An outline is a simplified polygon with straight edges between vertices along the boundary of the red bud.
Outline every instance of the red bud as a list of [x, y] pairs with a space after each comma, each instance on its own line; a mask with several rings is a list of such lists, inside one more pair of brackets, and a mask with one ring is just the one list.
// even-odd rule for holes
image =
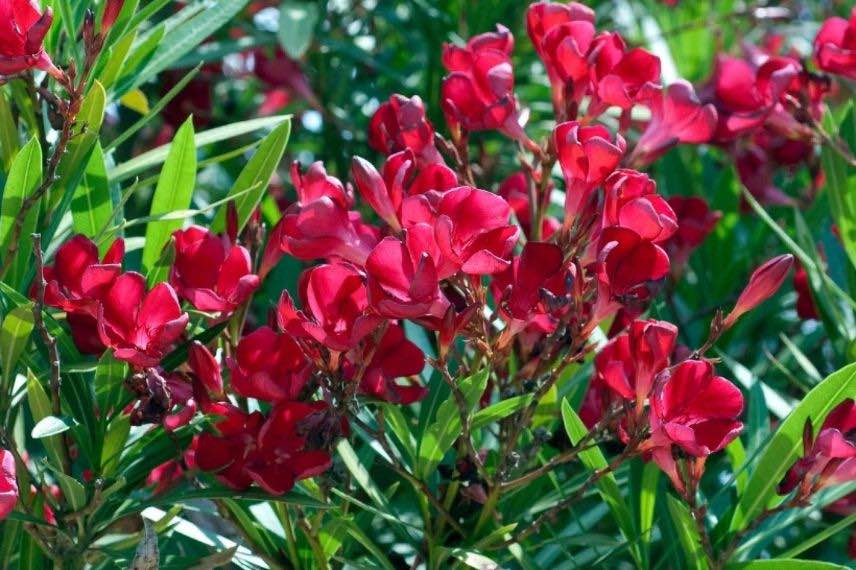
[[779, 289], [794, 263], [794, 256], [787, 254], [770, 259], [753, 272], [747, 285], [740, 295], [734, 307], [723, 323], [725, 328], [730, 328], [740, 316], [756, 307], [769, 298]]
[[115, 22], [124, 5], [124, 0], [107, 0], [104, 10], [101, 23], [101, 30], [103, 34], [106, 34], [111, 28]]

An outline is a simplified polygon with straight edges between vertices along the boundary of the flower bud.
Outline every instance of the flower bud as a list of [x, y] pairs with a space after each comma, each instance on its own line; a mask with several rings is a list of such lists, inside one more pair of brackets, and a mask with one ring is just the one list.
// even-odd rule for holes
[[790, 253], [770, 259], [753, 272], [747, 285], [740, 295], [734, 307], [725, 320], [723, 324], [726, 329], [731, 327], [741, 315], [753, 309], [772, 296], [782, 284], [794, 263], [794, 258]]
[[107, 0], [104, 10], [101, 22], [101, 30], [102, 34], [106, 34], [111, 29], [115, 22], [124, 5], [124, 0]]

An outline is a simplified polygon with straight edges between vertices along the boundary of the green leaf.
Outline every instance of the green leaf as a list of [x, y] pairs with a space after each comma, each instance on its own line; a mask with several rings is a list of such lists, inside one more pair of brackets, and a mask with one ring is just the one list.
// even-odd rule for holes
[[813, 426], [820, 426], [828, 413], [844, 399], [856, 393], [856, 364], [851, 364], [832, 374], [808, 393], [805, 397], [782, 423], [764, 450], [753, 472], [731, 520], [730, 531], [738, 531], [744, 528], [767, 507], [777, 504], [781, 499], [776, 496], [776, 487], [788, 469], [801, 454], [803, 429], [807, 420], [811, 419]]
[[653, 462], [644, 463], [641, 480], [639, 506], [639, 528], [641, 531], [641, 542], [644, 553], [644, 557], [647, 561], [649, 547], [653, 530], [655, 509], [659, 482], [661, 472], [658, 466]]
[[[279, 116], [265, 117], [243, 121], [211, 129], [198, 133], [195, 137], [195, 145], [200, 149], [205, 146], [278, 125], [291, 115], [277, 115]], [[168, 143], [139, 155], [132, 159], [118, 165], [108, 172], [111, 182], [120, 182], [137, 175], [164, 162], [171, 150], [173, 143]]]
[[3, 172], [7, 172], [11, 166], [13, 160], [18, 150], [19, 144], [17, 126], [13, 118], [11, 107], [2, 88], [0, 90], [0, 166]]
[[826, 562], [812, 560], [794, 559], [773, 559], [769, 560], [758, 560], [735, 564], [727, 566], [729, 570], [847, 570], [847, 566]]
[[[824, 144], [821, 148], [821, 161], [826, 181], [825, 187], [828, 193], [831, 212], [838, 228], [841, 241], [852, 264], [856, 268], [856, 191], [856, 174], [841, 155], [828, 144]], [[839, 130], [837, 125], [829, 124], [834, 122], [831, 114], [827, 113], [824, 121], [831, 132], [835, 133]], [[848, 121], [853, 123], [855, 110], [851, 108], [842, 125], [842, 131]]]
[[127, 363], [118, 360], [113, 356], [112, 351], [106, 351], [99, 361], [95, 371], [94, 384], [95, 400], [102, 416], [105, 420], [111, 417], [123, 407], [126, 393], [124, 386], [124, 381], [129, 372]]
[[280, 43], [291, 58], [299, 60], [311, 44], [319, 14], [317, 4], [310, 2], [286, 1], [281, 4], [279, 15], [279, 26], [278, 35]]
[[[281, 160], [288, 142], [291, 128], [291, 119], [286, 119], [273, 130], [261, 143], [255, 153], [241, 172], [226, 197], [236, 196], [234, 203], [238, 216], [238, 232], [243, 228], [267, 191], [270, 180]], [[224, 232], [227, 206], [221, 206], [216, 215], [212, 225], [212, 231], [220, 233]]]
[[734, 439], [731, 443], [727, 445], [725, 450], [732, 465], [732, 471], [738, 474], [735, 479], [737, 495], [739, 498], [745, 491], [748, 480], [748, 474], [744, 466], [746, 459], [746, 452], [739, 437]]
[[792, 548], [781, 554], [781, 558], [786, 559], [795, 557], [841, 531], [847, 529], [856, 525], [856, 511], [819, 532], [815, 533]]
[[685, 504], [678, 499], [671, 495], [667, 495], [667, 503], [669, 514], [678, 534], [678, 538], [686, 559], [687, 568], [698, 570], [706, 570], [708, 566], [701, 544], [699, 535], [691, 515]]
[[[45, 418], [50, 416], [52, 412], [51, 402], [47, 394], [39, 381], [34, 375], [30, 374], [27, 383], [27, 394], [28, 404], [32, 415], [35, 421], [38, 422]], [[61, 469], [63, 464], [62, 443], [58, 436], [49, 436], [44, 438], [42, 442], [49, 458], [54, 467]]]
[[2, 385], [4, 389], [0, 393], [7, 394], [15, 373], [18, 360], [29, 342], [30, 336], [34, 327], [34, 318], [31, 304], [16, 307], [9, 311], [0, 327], [0, 366], [2, 366]]
[[33, 428], [31, 435], [35, 440], [60, 434], [72, 428], [75, 424], [74, 420], [66, 417], [46, 416], [40, 420]]
[[[607, 473], [596, 484], [599, 493], [607, 503], [622, 533], [630, 544], [630, 551], [639, 566], [641, 564], [641, 555], [636, 539], [636, 531], [631, 513], [626, 503], [613, 473]], [[565, 429], [570, 440], [575, 445], [588, 434], [588, 429], [571, 406], [567, 399], [563, 399], [561, 406], [562, 417]], [[598, 446], [594, 446], [579, 453], [580, 460], [587, 468], [593, 471], [605, 469], [609, 464]]]
[[100, 144], [95, 144], [81, 182], [77, 188], [71, 205], [74, 231], [93, 239], [100, 233], [101, 229], [109, 224], [113, 214], [113, 206], [110, 194], [104, 157]]
[[102, 476], [109, 477], [113, 476], [117, 471], [122, 452], [127, 441], [130, 430], [130, 416], [121, 414], [115, 417], [106, 432], [100, 460], [101, 472]]
[[[440, 405], [437, 411], [435, 420], [426, 430], [420, 442], [418, 452], [420, 463], [420, 472], [423, 477], [427, 477], [442, 460], [446, 452], [451, 449], [457, 439], [461, 435], [462, 427], [459, 409], [452, 395]], [[463, 394], [469, 411], [474, 408], [485, 389], [490, 372], [490, 369], [483, 369], [460, 381], [459, 388]]]
[[136, 38], [136, 33], [129, 33], [109, 49], [106, 56], [106, 62], [101, 69], [100, 74], [100, 81], [105, 89], [111, 89], [121, 73], [131, 48]]
[[106, 93], [103, 86], [96, 80], [84, 99], [73, 132], [73, 137], [69, 143], [66, 154], [62, 157], [58, 169], [60, 179], [56, 185], [60, 187], [68, 186], [69, 181], [82, 169], [86, 168], [93, 148], [98, 139], [99, 133], [103, 120], [106, 102]]
[[[33, 137], [18, 153], [13, 162], [7, 178], [0, 206], [0, 244], [2, 244], [2, 254], [8, 250], [16, 216], [20, 212], [24, 199], [33, 193], [42, 181], [42, 151], [37, 138]], [[17, 254], [18, 258], [28, 259], [32, 248], [32, 243], [26, 230], [34, 229], [39, 208], [32, 208], [25, 222]], [[13, 279], [9, 282], [17, 283]]]
[[158, 48], [142, 70], [129, 83], [118, 90], [122, 93], [139, 86], [170, 66], [170, 64], [188, 53], [231, 20], [248, 4], [249, 0], [217, 0], [213, 2], [199, 2], [186, 6], [183, 10], [197, 10], [198, 14], [168, 32], [158, 44]]
[[529, 393], [524, 395], [516, 396], [500, 401], [478, 411], [473, 416], [471, 424], [473, 430], [480, 429], [503, 419], [527, 406], [533, 397]]
[[[160, 176], [153, 198], [150, 212], [152, 216], [171, 212], [189, 207], [195, 183], [196, 171], [196, 152], [192, 116], [181, 126], [172, 142], [171, 147]], [[144, 272], [152, 270], [162, 251], [174, 231], [181, 228], [182, 224], [181, 220], [167, 220], [148, 223], [146, 231], [142, 260]]]

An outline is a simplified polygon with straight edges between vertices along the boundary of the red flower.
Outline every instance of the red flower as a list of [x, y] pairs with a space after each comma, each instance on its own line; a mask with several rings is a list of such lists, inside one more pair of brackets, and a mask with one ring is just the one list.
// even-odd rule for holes
[[735, 306], [725, 319], [724, 326], [729, 329], [740, 316], [756, 307], [772, 296], [781, 286], [794, 263], [794, 257], [790, 254], [784, 254], [769, 260], [756, 269], [750, 277], [748, 283], [738, 298]]
[[[545, 36], [540, 45], [540, 54], [547, 70], [550, 79], [554, 104], [560, 111], [566, 108], [569, 103], [577, 104], [591, 87], [591, 65], [588, 59], [595, 33], [595, 28], [592, 22], [584, 19], [571, 21], [552, 27]], [[571, 117], [576, 113], [571, 108]]]
[[338, 257], [362, 265], [377, 240], [374, 230], [361, 222], [359, 214], [347, 210], [350, 204], [349, 197], [338, 180], [327, 175], [320, 163], [314, 163], [305, 177], [301, 176], [296, 166], [292, 167], [292, 177], [300, 200], [288, 208], [283, 217], [280, 230], [281, 239], [280, 244], [284, 251], [299, 259], [309, 259]]
[[0, 75], [12, 75], [34, 68], [44, 70], [58, 80], [62, 80], [64, 76], [63, 72], [56, 68], [50, 58], [44, 50], [43, 41], [52, 23], [52, 12], [49, 7], [40, 14], [37, 0], [3, 0], [0, 4]]
[[114, 350], [114, 356], [129, 363], [138, 369], [156, 366], [165, 353], [184, 331], [189, 319], [188, 314], [182, 311], [173, 287], [166, 283], [160, 283], [146, 293], [146, 279], [138, 273], [129, 272], [118, 276], [102, 297], [97, 318], [99, 334], [103, 343]]
[[661, 279], [668, 273], [670, 267], [669, 258], [663, 249], [647, 240], [642, 239], [636, 232], [627, 228], [617, 227], [604, 228], [599, 239], [597, 262], [598, 296], [594, 320], [599, 320], [617, 308], [617, 304], [622, 304], [633, 301], [645, 301], [651, 296], [647, 283]]
[[354, 157], [352, 161], [352, 175], [356, 186], [364, 200], [393, 231], [397, 233], [401, 229], [398, 218], [398, 214], [403, 196], [402, 183], [392, 184], [389, 189], [384, 179], [371, 163], [360, 157]]
[[268, 327], [264, 326], [241, 338], [234, 357], [226, 360], [231, 373], [231, 384], [235, 392], [242, 396], [272, 402], [297, 399], [311, 372], [307, 361], [296, 342], [287, 333], [278, 334]]
[[[530, 218], [531, 214], [529, 200], [526, 173], [519, 171], [506, 178], [501, 184], [497, 193], [506, 200], [514, 213], [525, 236], [530, 237], [531, 233]], [[545, 215], [542, 222], [541, 237], [547, 239], [560, 227], [560, 223], [554, 217]], [[551, 181], [547, 184], [546, 192], [551, 193], [554, 187]]]
[[671, 196], [667, 201], [677, 217], [678, 228], [665, 244], [673, 268], [681, 266], [688, 260], [690, 253], [700, 245], [722, 217], [722, 213], [718, 211], [712, 211], [706, 201], [699, 197], [693, 197]]
[[467, 186], [462, 186], [442, 193], [432, 192], [408, 198], [402, 206], [403, 225], [408, 229], [417, 224], [427, 224], [432, 227], [440, 258], [434, 257], [439, 279], [445, 279], [459, 270], [471, 275], [483, 275], [497, 273], [508, 267], [510, 254], [517, 241], [519, 230], [516, 226], [509, 224], [510, 208], [505, 200], [493, 193]]
[[146, 484], [154, 487], [152, 491], [153, 495], [159, 495], [170, 489], [183, 479], [185, 472], [181, 462], [177, 460], [170, 460], [154, 468], [146, 478]]
[[618, 169], [605, 181], [605, 200], [603, 208], [602, 227], [619, 226], [633, 230], [643, 239], [656, 243], [661, 243], [673, 235], [677, 229], [677, 221], [675, 213], [664, 198], [656, 193], [656, 183], [645, 174], [630, 169]]
[[829, 413], [816, 437], [813, 437], [811, 421], [807, 421], [804, 432], [804, 456], [794, 463], [779, 484], [778, 493], [782, 495], [789, 493], [798, 486], [803, 485], [802, 493], [807, 496], [827, 486], [856, 480], [856, 401], [849, 398], [838, 405]]
[[798, 261], [793, 279], [793, 287], [797, 294], [796, 308], [797, 314], [802, 320], [813, 319], [820, 319], [816, 304], [814, 300], [809, 281], [808, 275], [805, 269]]
[[849, 21], [839, 17], [833, 17], [826, 20], [821, 27], [814, 40], [814, 58], [819, 68], [829, 72], [847, 77], [856, 80], [856, 8], [852, 8]]
[[[96, 318], [99, 300], [121, 272], [121, 264], [124, 253], [124, 242], [120, 238], [115, 241], [99, 263], [97, 246], [83, 235], [75, 235], [57, 250], [54, 266], [44, 267], [44, 277], [47, 283], [45, 290], [45, 303], [49, 306], [60, 308], [67, 313], [67, 318], [75, 344], [83, 354], [101, 354], [106, 349], [98, 336]], [[34, 284], [29, 293], [35, 298], [36, 292]]]
[[[493, 283], [495, 293], [499, 301], [499, 308], [505, 318], [511, 321], [510, 329], [514, 335], [535, 320], [544, 321], [557, 307], [549, 306], [548, 298], [564, 298], [568, 273], [561, 248], [554, 244], [539, 242], [528, 242], [524, 247], [519, 257], [514, 259], [512, 265], [504, 272], [495, 276]], [[548, 321], [540, 323], [545, 333], [551, 331], [555, 326]]]
[[529, 5], [526, 16], [527, 24], [527, 31], [533, 45], [540, 55], [542, 49], [541, 44], [547, 33], [556, 26], [569, 22], [584, 21], [595, 24], [595, 14], [593, 10], [581, 3], [575, 2], [570, 2], [566, 4], [546, 1], [538, 1]]
[[230, 244], [227, 236], [218, 236], [203, 227], [193, 225], [187, 229], [174, 232], [176, 255], [170, 274], [170, 282], [181, 297], [187, 300], [200, 311], [215, 312], [228, 315], [247, 300], [260, 283], [259, 277], [252, 273], [252, 262], [249, 252], [243, 246]]
[[257, 411], [248, 414], [229, 403], [222, 402], [208, 405], [205, 410], [208, 414], [222, 418], [213, 425], [217, 433], [205, 432], [194, 438], [192, 447], [197, 467], [204, 471], [215, 472], [216, 477], [226, 485], [233, 489], [242, 490], [251, 486], [253, 480], [247, 469], [247, 465], [256, 452], [258, 435], [265, 418], [261, 412]]
[[634, 48], [627, 51], [624, 41], [618, 33], [605, 33], [596, 37], [591, 47], [593, 79], [595, 87], [595, 99], [586, 112], [589, 117], [598, 116], [610, 106], [616, 106], [627, 112], [636, 102], [638, 93], [645, 86], [655, 88], [659, 84], [661, 69], [660, 58], [641, 48]]
[[576, 120], [559, 124], [555, 129], [553, 135], [558, 158], [566, 184], [565, 211], [565, 223], [567, 227], [589, 206], [592, 192], [606, 180], [620, 162], [626, 147], [625, 141], [620, 135], [616, 135], [614, 143], [610, 141], [611, 137], [608, 130], [602, 126], [582, 127]]
[[19, 495], [16, 474], [16, 467], [14, 455], [10, 452], [6, 450], [0, 449], [0, 520], [5, 519], [15, 508]]
[[461, 128], [471, 131], [500, 129], [510, 137], [529, 145], [535, 145], [526, 136], [519, 123], [517, 101], [514, 92], [514, 79], [510, 55], [513, 49], [514, 39], [510, 31], [499, 24], [496, 32], [486, 33], [472, 37], [464, 48], [444, 43], [442, 57], [443, 65], [450, 72], [443, 81], [441, 88], [441, 103], [448, 125], [454, 132]]
[[378, 244], [366, 260], [367, 283], [369, 304], [379, 315], [390, 318], [399, 318], [442, 317], [449, 303], [440, 291], [438, 273], [434, 258], [440, 257], [434, 238], [433, 230], [428, 224], [416, 224], [406, 231], [403, 242], [393, 237], [387, 237]]
[[280, 495], [292, 489], [296, 481], [315, 476], [324, 472], [331, 466], [332, 460], [329, 454], [324, 451], [307, 448], [314, 418], [324, 412], [326, 405], [322, 401], [309, 404], [298, 402], [282, 402], [272, 410], [270, 416], [261, 427], [258, 434], [258, 448], [252, 455], [246, 465], [246, 474], [263, 489], [273, 495]]
[[[363, 358], [368, 354], [372, 354], [361, 380], [359, 389], [361, 393], [388, 402], [406, 405], [419, 401], [427, 394], [427, 389], [421, 385], [413, 377], [421, 373], [425, 363], [424, 353], [413, 343], [406, 339], [403, 329], [397, 325], [390, 325], [376, 347], [370, 345], [365, 348]], [[354, 376], [362, 361], [357, 361], [349, 364], [346, 374], [350, 377]], [[406, 383], [402, 384], [396, 380], [406, 378]]]
[[719, 56], [713, 78], [713, 85], [718, 112], [719, 122], [716, 138], [721, 141], [728, 141], [745, 132], [759, 127], [764, 123], [779, 103], [780, 99], [801, 71], [801, 67], [797, 61], [786, 57], [768, 57], [763, 64], [756, 68], [746, 61], [726, 56]]
[[198, 381], [205, 390], [205, 393], [217, 397], [222, 397], [223, 393], [223, 381], [219, 364], [215, 358], [205, 346], [198, 341], [193, 341], [189, 347], [188, 358], [188, 365], [194, 376], [194, 380]]
[[354, 268], [343, 264], [326, 264], [311, 268], [301, 275], [299, 290], [303, 311], [297, 311], [288, 292], [284, 291], [278, 304], [278, 320], [280, 327], [296, 337], [313, 339], [333, 351], [345, 351], [355, 348], [359, 342], [376, 328], [381, 321], [378, 317], [367, 314], [368, 300], [363, 278]]
[[674, 349], [678, 331], [676, 326], [665, 321], [645, 320], [637, 320], [631, 323], [626, 332], [615, 337], [607, 343], [595, 358], [595, 367], [598, 378], [618, 395], [628, 400], [636, 402], [637, 410], [641, 410], [652, 389], [656, 376], [668, 366], [670, 357]]
[[375, 150], [387, 155], [407, 149], [411, 150], [422, 164], [444, 162], [434, 144], [434, 129], [426, 117], [423, 102], [418, 96], [408, 98], [395, 93], [377, 109], [370, 121], [368, 139], [369, 145]]
[[650, 414], [651, 434], [642, 446], [643, 450], [651, 453], [655, 462], [670, 478], [677, 489], [683, 493], [685, 486], [678, 472], [673, 452], [674, 445], [692, 457], [705, 457], [722, 449], [738, 436], [743, 426], [737, 419], [743, 411], [743, 397], [741, 391], [726, 379], [715, 375], [712, 364], [707, 361], [685, 360], [666, 373], [659, 387], [655, 389], [650, 398], [651, 408]]
[[631, 163], [648, 164], [664, 153], [673, 146], [680, 143], [698, 144], [709, 141], [713, 135], [717, 124], [717, 113], [712, 104], [703, 105], [697, 98], [693, 88], [687, 81], [679, 80], [664, 89], [658, 88], [647, 85], [640, 90], [637, 99], [651, 109], [651, 119], [633, 151]]

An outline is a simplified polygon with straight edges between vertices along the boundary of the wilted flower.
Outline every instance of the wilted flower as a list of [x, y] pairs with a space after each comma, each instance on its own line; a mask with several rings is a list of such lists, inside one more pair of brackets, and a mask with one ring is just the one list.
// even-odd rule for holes
[[818, 66], [826, 71], [856, 80], [856, 8], [852, 8], [849, 21], [839, 17], [831, 17], [824, 22], [817, 34], [814, 41], [814, 58]]
[[203, 227], [194, 225], [186, 229], [176, 231], [173, 235], [175, 242], [175, 260], [170, 272], [170, 281], [179, 296], [187, 300], [200, 311], [214, 312], [228, 315], [247, 300], [260, 283], [259, 277], [252, 273], [252, 262], [249, 252], [242, 246], [229, 243], [228, 237], [216, 235]]
[[5, 519], [15, 508], [19, 495], [16, 474], [16, 467], [14, 455], [9, 451], [0, 448], [0, 520]]
[[58, 80], [64, 80], [64, 73], [55, 66], [49, 56], [44, 50], [43, 41], [52, 23], [52, 9], [47, 7], [41, 14], [36, 0], [3, 0], [0, 4], [0, 75], [11, 75], [35, 68], [43, 70]]
[[790, 254], [784, 254], [769, 260], [756, 269], [750, 277], [748, 283], [738, 298], [732, 311], [728, 314], [723, 323], [725, 328], [731, 327], [740, 316], [756, 307], [772, 296], [780, 287], [784, 281], [794, 262], [794, 257]]
[[725, 378], [715, 376], [713, 366], [710, 362], [702, 360], [685, 360], [664, 374], [661, 383], [651, 395], [650, 435], [640, 448], [651, 454], [655, 462], [670, 478], [676, 489], [683, 493], [686, 487], [678, 471], [672, 447], [676, 446], [692, 457], [703, 458], [722, 449], [738, 436], [743, 426], [737, 419], [743, 411], [743, 397], [741, 391]]
[[97, 318], [99, 334], [103, 343], [114, 350], [114, 356], [140, 369], [157, 365], [166, 352], [184, 331], [189, 320], [188, 314], [182, 311], [173, 287], [166, 283], [160, 283], [146, 293], [146, 279], [138, 273], [128, 272], [117, 277], [102, 297]]

